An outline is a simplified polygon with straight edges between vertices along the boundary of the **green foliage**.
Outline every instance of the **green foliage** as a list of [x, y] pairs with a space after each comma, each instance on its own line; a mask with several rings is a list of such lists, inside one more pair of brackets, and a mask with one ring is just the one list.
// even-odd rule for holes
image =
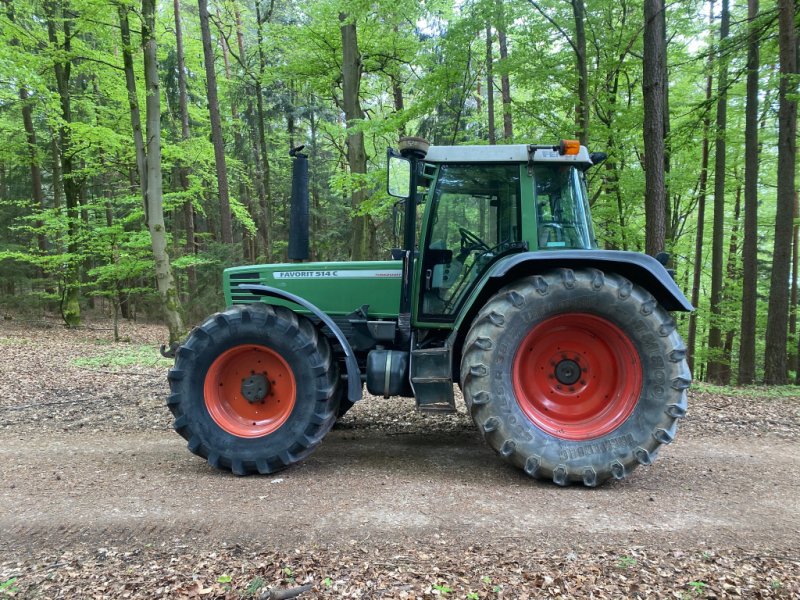
[[111, 350], [104, 351], [92, 356], [75, 358], [71, 362], [72, 366], [91, 369], [107, 369], [116, 370], [128, 367], [155, 367], [163, 369], [171, 367], [173, 361], [162, 357], [157, 348], [151, 346], [118, 344]]
[[[502, 132], [501, 75], [510, 77], [514, 142], [549, 143], [574, 135], [578, 75], [573, 47], [577, 30], [571, 5], [560, 0], [538, 0], [542, 14], [529, 2], [503, 1], [509, 55], [499, 59], [497, 1], [319, 0], [252, 4], [221, 3], [212, 35], [227, 39], [227, 65], [219, 48], [216, 56], [235, 244], [220, 245], [220, 210], [197, 14], [185, 7], [182, 23], [190, 132], [184, 140], [181, 123], [174, 16], [169, 2], [157, 16], [157, 33], [162, 115], [162, 163], [168, 252], [190, 322], [222, 304], [220, 278], [223, 267], [250, 262], [287, 260], [291, 176], [290, 147], [305, 144], [310, 164], [312, 257], [319, 260], [349, 259], [353, 217], [368, 216], [374, 230], [376, 260], [397, 244], [392, 231], [392, 200], [384, 193], [385, 151], [401, 134], [426, 136], [435, 144], [487, 144], [489, 132], [486, 42], [488, 26], [492, 56], [494, 113], [498, 139]], [[55, 42], [48, 37], [46, 10], [41, 3], [18, 0], [0, 10], [0, 68], [11, 75], [0, 81], [0, 304], [3, 310], [78, 313], [89, 297], [101, 297], [117, 311], [157, 305], [151, 243], [146, 230], [115, 11], [94, 0], [53, 1]], [[700, 2], [666, 5], [670, 102], [669, 164], [670, 230], [667, 249], [673, 254], [679, 286], [689, 293], [692, 270], [700, 269], [699, 338], [702, 342], [710, 326], [710, 207], [700, 237], [706, 250], [694, 257], [704, 119], [710, 116], [712, 143], [715, 97], [704, 98], [709, 53], [730, 67], [728, 147], [725, 256], [737, 225], [733, 207], [742, 183], [747, 18], [745, 4], [734, 5], [731, 37], [722, 45]], [[608, 161], [587, 173], [596, 229], [601, 247], [626, 250], [643, 249], [644, 204], [641, 5], [600, 1], [587, 6], [586, 27], [591, 149], [608, 152]], [[758, 330], [765, 330], [775, 208], [778, 67], [775, 12], [766, 6], [754, 26], [761, 36], [761, 87]], [[357, 28], [361, 68], [359, 99], [365, 117], [348, 125], [363, 135], [369, 172], [354, 175], [347, 166], [347, 126], [343, 118], [341, 14]], [[737, 367], [741, 238], [730, 254], [721, 315], [716, 322], [733, 341], [722, 353], [697, 346], [696, 379], [710, 357]], [[137, 104], [144, 113], [145, 99], [138, 5], [129, 1]], [[55, 79], [56, 64], [70, 63], [71, 119], [65, 121]], [[21, 89], [27, 92], [36, 142], [29, 147], [22, 117]], [[33, 201], [31, 162], [41, 168], [42, 202]], [[78, 186], [78, 207], [68, 211], [64, 188], [69, 182]], [[57, 177], [64, 161], [53, 155], [54, 148], [72, 159], [72, 177]], [[194, 209], [195, 244], [189, 244], [185, 206]], [[367, 190], [367, 199], [356, 207], [349, 200], [355, 189]], [[71, 48], [64, 47], [66, 24], [72, 29]], [[763, 336], [758, 338], [757, 354], [762, 356]], [[689, 320], [678, 320], [684, 336]]]
[[446, 595], [450, 593], [452, 593], [453, 590], [447, 586], [443, 584], [438, 584], [438, 583], [433, 585], [433, 589], [437, 591], [441, 595]]
[[266, 585], [266, 581], [261, 577], [257, 576], [249, 583], [245, 591], [245, 597], [255, 597], [259, 590]]
[[0, 583], [0, 593], [4, 597], [10, 597], [15, 594], [19, 591], [15, 584], [18, 579], [17, 577], [12, 577]]
[[699, 596], [703, 594], [705, 589], [708, 585], [708, 584], [702, 581], [692, 581], [688, 583], [688, 586], [692, 595]]
[[800, 397], [800, 386], [795, 385], [779, 386], [765, 386], [761, 385], [745, 386], [718, 386], [702, 382], [696, 382], [693, 386], [695, 391], [730, 397], [760, 399], [778, 399], [785, 398], [790, 399]]

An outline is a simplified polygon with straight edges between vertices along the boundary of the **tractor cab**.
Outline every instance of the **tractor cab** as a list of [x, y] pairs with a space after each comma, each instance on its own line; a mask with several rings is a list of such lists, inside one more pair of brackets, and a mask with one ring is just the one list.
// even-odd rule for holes
[[[425, 210], [417, 242], [420, 252], [415, 280], [419, 283], [417, 314], [419, 322], [448, 322], [454, 320], [477, 283], [491, 266], [501, 258], [510, 254], [534, 250], [590, 249], [597, 247], [589, 213], [584, 173], [593, 163], [586, 149], [575, 143], [563, 143], [558, 146], [431, 146], [417, 167], [416, 188], [425, 188]], [[400, 162], [390, 160], [391, 171]], [[397, 180], [394, 171], [389, 177]]]

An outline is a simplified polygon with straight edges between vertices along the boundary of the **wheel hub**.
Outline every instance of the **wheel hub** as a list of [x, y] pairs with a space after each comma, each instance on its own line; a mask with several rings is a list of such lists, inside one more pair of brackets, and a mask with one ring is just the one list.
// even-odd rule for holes
[[242, 379], [241, 388], [242, 395], [250, 404], [263, 403], [270, 390], [270, 383], [266, 377], [266, 373], [260, 374], [253, 373], [248, 377]]
[[203, 388], [206, 407], [210, 416], [223, 430], [234, 436], [244, 438], [257, 438], [276, 432], [289, 418], [293, 411], [297, 394], [297, 384], [292, 370], [284, 358], [274, 349], [260, 344], [241, 344], [232, 347], [222, 353], [213, 361], [206, 374]]
[[572, 385], [577, 382], [581, 375], [581, 369], [579, 365], [575, 360], [563, 359], [557, 365], [555, 369], [555, 377], [562, 385]]
[[559, 439], [577, 441], [595, 439], [613, 431], [629, 417], [637, 403], [642, 386], [642, 368], [638, 353], [630, 338], [616, 325], [603, 317], [587, 313], [563, 313], [545, 319], [530, 329], [518, 346], [512, 368], [512, 382], [517, 403], [531, 422], [545, 432]]

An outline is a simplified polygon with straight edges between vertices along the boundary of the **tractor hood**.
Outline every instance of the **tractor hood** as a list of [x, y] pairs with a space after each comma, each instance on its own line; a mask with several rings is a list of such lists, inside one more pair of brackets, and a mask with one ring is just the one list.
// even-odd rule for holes
[[[259, 296], [238, 288], [239, 284], [260, 284], [286, 291], [303, 298], [330, 315], [347, 315], [367, 304], [370, 317], [396, 318], [398, 313], [401, 283], [402, 261], [354, 261], [350, 262], [323, 262], [266, 264], [229, 268], [224, 271], [224, 292], [226, 305], [247, 304], [259, 301]], [[286, 304], [296, 310], [297, 306]]]

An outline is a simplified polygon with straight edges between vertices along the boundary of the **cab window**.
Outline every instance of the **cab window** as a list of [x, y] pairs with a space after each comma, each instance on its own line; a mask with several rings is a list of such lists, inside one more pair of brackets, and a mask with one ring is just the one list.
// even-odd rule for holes
[[582, 175], [576, 168], [568, 165], [537, 165], [534, 169], [534, 184], [535, 188], [534, 199], [536, 207], [538, 248], [543, 249], [581, 249], [592, 248], [596, 246], [593, 229], [589, 217], [588, 201]]

